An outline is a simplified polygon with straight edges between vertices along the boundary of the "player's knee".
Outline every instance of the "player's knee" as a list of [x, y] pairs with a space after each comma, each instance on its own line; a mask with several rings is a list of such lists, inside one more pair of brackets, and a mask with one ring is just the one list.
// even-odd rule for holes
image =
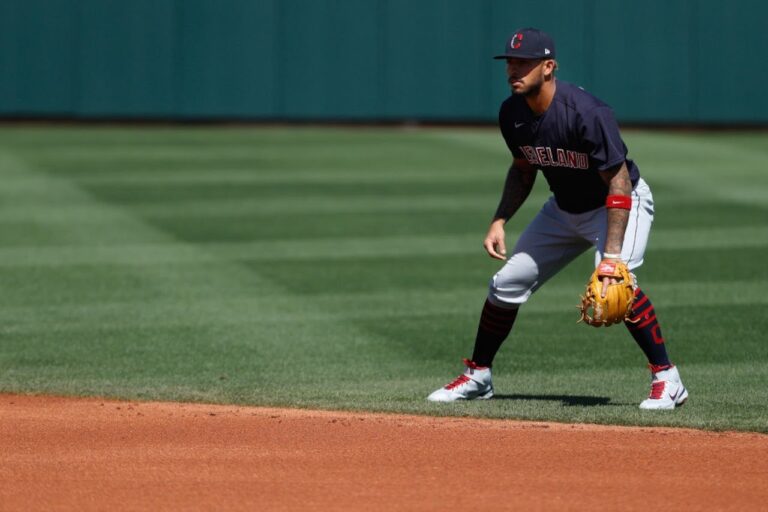
[[489, 285], [489, 293], [488, 297], [491, 302], [502, 307], [516, 307], [527, 301], [534, 290], [539, 278], [538, 267], [535, 262], [528, 254], [519, 253], [514, 255], [500, 271], [491, 278]]

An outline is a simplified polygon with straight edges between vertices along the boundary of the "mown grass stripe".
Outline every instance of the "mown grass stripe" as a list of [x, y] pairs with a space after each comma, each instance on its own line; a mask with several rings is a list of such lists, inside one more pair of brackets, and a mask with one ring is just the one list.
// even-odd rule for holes
[[[41, 317], [56, 325], [73, 324], [85, 327], [97, 320], [96, 325], [151, 325], [167, 322], [173, 324], [186, 321], [189, 325], [265, 322], [331, 322], [341, 320], [387, 318], [415, 318], [439, 315], [462, 315], [477, 316], [484, 297], [483, 289], [458, 289], [440, 293], [422, 290], [404, 294], [397, 292], [316, 295], [308, 298], [271, 292], [261, 297], [242, 289], [227, 296], [223, 294], [210, 297], [192, 293], [182, 304], [172, 297], [148, 298], [143, 303], [134, 300], [120, 301], [77, 302], [75, 296], [70, 303], [46, 305], [43, 301], [23, 307], [6, 304], [0, 312], [0, 323], [15, 329], [25, 326], [45, 329], [47, 324], [38, 322]], [[701, 306], [767, 305], [768, 299], [764, 292], [767, 282], [685, 282], [672, 284], [652, 283], [654, 305], [663, 310]], [[579, 288], [572, 283], [548, 286], [523, 307], [526, 314], [566, 313], [572, 310], [575, 323]], [[187, 290], [178, 290], [180, 295], [196, 287], [192, 283]]]
[[[0, 267], [57, 266], [88, 264], [143, 265], [167, 263], [200, 263], [218, 261], [248, 260], [253, 261], [284, 260], [295, 261], [339, 259], [449, 255], [484, 255], [479, 233], [465, 234], [355, 237], [198, 244], [188, 244], [173, 240], [162, 243], [101, 244], [70, 246], [65, 245], [46, 247], [0, 247]], [[650, 258], [658, 252], [727, 248], [753, 248], [768, 247], [768, 225], [730, 228], [709, 228], [697, 230], [679, 229], [653, 229], [650, 245]], [[100, 212], [99, 220], [111, 226], [112, 220], [122, 215], [118, 212]], [[508, 241], [514, 241], [521, 233], [508, 230]], [[83, 213], [94, 214], [87, 208], [83, 208]]]
[[[108, 170], [94, 175], [74, 176], [70, 173], [62, 173], [79, 185], [180, 185], [187, 186], [217, 184], [281, 184], [285, 185], [304, 184], [365, 184], [369, 183], [390, 184], [434, 183], [435, 175], [440, 174], [440, 181], [465, 184], [467, 180], [467, 171], [459, 169], [447, 169], [402, 168], [384, 173], [371, 173], [364, 168], [339, 170], [317, 169], [304, 169], [297, 171], [268, 167], [255, 161], [253, 166], [238, 168], [186, 168], [162, 169], [150, 168], [122, 169], [119, 174]], [[482, 169], [478, 172], [472, 172], [473, 181], [489, 181], [496, 184], [503, 181], [505, 173], [504, 169], [493, 171]], [[29, 190], [34, 189], [35, 177], [21, 176], [5, 180], [9, 186]]]
[[[195, 218], [223, 218], [229, 216], [253, 216], [255, 221], [264, 216], [279, 216], [287, 212], [304, 214], [365, 213], [431, 212], [437, 214], [444, 212], [460, 211], [487, 214], [490, 202], [497, 200], [495, 194], [429, 195], [416, 197], [368, 195], [361, 194], [353, 197], [333, 195], [252, 199], [247, 197], [216, 200], [189, 200], [158, 203], [132, 204], [130, 208], [138, 214], [154, 219]], [[106, 217], [94, 219], [89, 208], [76, 204], [59, 204], [54, 210], [40, 208], [46, 201], [40, 201], [37, 205], [28, 203], [13, 205], [0, 205], [0, 224], [27, 220], [53, 224], [77, 221], [94, 222], [108, 222], [120, 213], [105, 212]], [[532, 203], [523, 210], [531, 212], [539, 206]], [[54, 205], [44, 204], [49, 207]]]
[[[35, 183], [36, 196], [54, 198], [72, 204], [76, 204], [85, 210], [89, 210], [93, 219], [98, 221], [85, 224], [75, 223], [56, 226], [56, 230], [43, 230], [32, 237], [49, 241], [54, 241], [54, 245], [76, 244], [81, 248], [90, 248], [113, 244], [118, 241], [137, 239], [169, 248], [176, 252], [183, 252], [188, 248], [172, 236], [147, 223], [127, 210], [96, 200], [87, 192], [66, 180], [48, 175], [29, 165], [22, 159], [5, 150], [0, 152], [0, 176], [30, 176], [28, 183]], [[244, 281], [246, 277], [253, 282], [259, 280], [256, 273], [235, 263], [231, 262], [222, 265], [217, 271], [216, 277], [222, 280], [222, 284], [227, 283], [236, 284]], [[32, 247], [9, 255], [9, 260], [28, 264], [34, 269], [36, 254], [45, 254]], [[152, 273], [154, 268], [135, 266], [122, 269], [134, 274], [150, 290], [154, 287]], [[17, 192], [0, 188], [0, 199], [15, 196]], [[50, 261], [66, 257], [56, 249], [48, 253]], [[207, 276], [200, 276], [198, 280], [204, 283]], [[100, 221], [103, 215], [106, 221]]]
[[[486, 193], [458, 193], [401, 195], [395, 194], [306, 194], [299, 197], [262, 197], [257, 200], [251, 197], [225, 197], [217, 199], [193, 198], [179, 198], [172, 201], [161, 201], [132, 202], [130, 206], [135, 213], [152, 219], [197, 218], [216, 218], [253, 216], [255, 221], [264, 216], [279, 216], [287, 212], [307, 214], [330, 214], [424, 212], [438, 214], [445, 212], [460, 212], [487, 217], [491, 214], [499, 195], [494, 191]], [[117, 211], [106, 211], [98, 218], [93, 217], [90, 207], [74, 204], [62, 198], [53, 198], [43, 195], [37, 197], [25, 191], [22, 195], [8, 196], [0, 206], [0, 223], [27, 221], [54, 224], [73, 222], [106, 222], [125, 213]], [[706, 201], [693, 197], [675, 197], [673, 193], [656, 194], [670, 197], [678, 207], [683, 206], [690, 209], [725, 208], [732, 204], [741, 204], [745, 200], [756, 206], [761, 206], [760, 197], [763, 191], [752, 189], [733, 193], [733, 198], [720, 198], [716, 201]], [[516, 218], [537, 212], [547, 196], [544, 192], [531, 194], [529, 201], [519, 210]], [[659, 222], [665, 222], [671, 214], [664, 209], [656, 215]]]

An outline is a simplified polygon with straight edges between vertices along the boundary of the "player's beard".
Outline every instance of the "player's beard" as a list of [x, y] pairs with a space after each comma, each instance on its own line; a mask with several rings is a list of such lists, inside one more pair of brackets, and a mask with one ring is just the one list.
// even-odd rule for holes
[[537, 96], [541, 90], [544, 83], [540, 81], [530, 85], [530, 87], [525, 90], [520, 92], [520, 94], [526, 97], [530, 97]]
[[544, 82], [543, 79], [540, 79], [523, 88], [518, 90], [512, 89], [512, 94], [519, 95], [526, 97], [536, 96], [540, 92]]

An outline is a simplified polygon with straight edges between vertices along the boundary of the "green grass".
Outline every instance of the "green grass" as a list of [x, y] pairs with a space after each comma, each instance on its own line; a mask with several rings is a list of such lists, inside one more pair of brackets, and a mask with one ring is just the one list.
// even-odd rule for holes
[[[577, 298], [591, 269], [591, 255], [584, 255], [552, 280], [523, 309], [511, 339], [501, 349], [494, 370], [497, 400], [437, 406], [424, 401], [427, 394], [459, 373], [461, 357], [470, 353], [487, 282], [498, 266], [483, 253], [480, 243], [499, 194], [510, 155], [493, 129], [4, 127], [0, 130], [0, 391], [381, 411], [424, 414], [768, 431], [768, 273], [765, 261], [768, 254], [768, 136], [764, 133], [676, 133], [628, 131], [624, 138], [655, 194], [657, 212], [645, 265], [638, 272], [642, 286], [655, 303], [672, 359], [677, 362], [692, 396], [684, 408], [670, 412], [641, 412], [636, 405], [648, 393], [648, 375], [642, 355], [623, 327], [598, 330], [575, 324]], [[508, 226], [509, 244], [549, 195], [541, 177], [530, 199]]]

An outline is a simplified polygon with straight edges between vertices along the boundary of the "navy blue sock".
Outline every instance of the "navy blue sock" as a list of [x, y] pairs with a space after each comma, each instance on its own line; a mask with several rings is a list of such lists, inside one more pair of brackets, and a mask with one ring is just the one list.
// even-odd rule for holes
[[630, 317], [625, 323], [630, 333], [646, 356], [650, 364], [656, 366], [667, 366], [671, 364], [669, 360], [660, 327], [656, 318], [655, 310], [652, 304], [646, 295], [638, 288], [635, 291], [635, 299]]
[[473, 353], [472, 361], [479, 366], [483, 366], [490, 367], [495, 356], [500, 347], [509, 334], [511, 330], [517, 315], [517, 309], [502, 308], [494, 305], [486, 299], [480, 319]]

